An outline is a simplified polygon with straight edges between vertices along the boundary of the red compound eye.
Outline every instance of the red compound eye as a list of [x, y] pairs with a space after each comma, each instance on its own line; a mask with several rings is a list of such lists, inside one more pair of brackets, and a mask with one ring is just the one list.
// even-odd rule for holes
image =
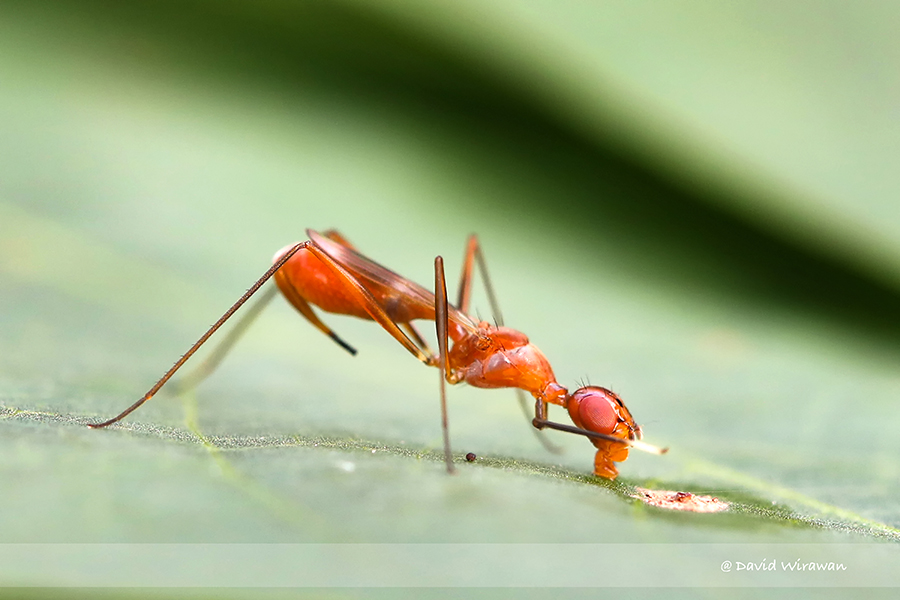
[[599, 396], [593, 396], [585, 399], [582, 403], [580, 412], [583, 422], [587, 429], [602, 433], [611, 433], [618, 422], [618, 420], [615, 410], [612, 405], [605, 397]]
[[619, 403], [613, 393], [603, 388], [592, 386], [581, 388], [572, 394], [568, 408], [573, 419], [581, 428], [598, 433], [612, 434], [620, 420]]

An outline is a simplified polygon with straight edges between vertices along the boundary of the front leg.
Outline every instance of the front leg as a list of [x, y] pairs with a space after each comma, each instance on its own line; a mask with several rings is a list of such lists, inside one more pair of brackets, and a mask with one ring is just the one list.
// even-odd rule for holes
[[443, 260], [441, 256], [437, 256], [434, 263], [435, 273], [435, 320], [438, 348], [438, 364], [439, 368], [441, 415], [445, 460], [448, 473], [453, 473], [455, 469], [452, 462], [452, 455], [450, 446], [446, 390], [446, 383], [451, 377], [451, 367], [449, 363], [448, 351], [449, 343], [449, 313], [446, 283], [443, 265]]

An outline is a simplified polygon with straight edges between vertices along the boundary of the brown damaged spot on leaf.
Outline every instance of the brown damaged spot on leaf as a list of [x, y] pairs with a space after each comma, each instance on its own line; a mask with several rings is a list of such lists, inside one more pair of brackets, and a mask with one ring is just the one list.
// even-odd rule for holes
[[728, 503], [711, 496], [693, 494], [688, 492], [665, 490], [651, 490], [638, 487], [637, 492], [633, 497], [637, 498], [650, 505], [665, 509], [707, 513], [712, 512], [719, 512], [725, 510], [729, 507]]

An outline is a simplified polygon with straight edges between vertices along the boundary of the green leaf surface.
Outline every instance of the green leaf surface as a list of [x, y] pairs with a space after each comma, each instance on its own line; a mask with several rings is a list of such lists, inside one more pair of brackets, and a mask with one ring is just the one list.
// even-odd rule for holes
[[[900, 428], [900, 247], [896, 245], [897, 148], [897, 45], [876, 5], [828, 6], [796, 40], [788, 32], [811, 15], [794, 6], [763, 18], [762, 5], [619, 3], [434, 3], [430, 10], [402, 2], [6, 2], [0, 5], [0, 532], [3, 542], [328, 542], [647, 543], [648, 557], [664, 558], [667, 543], [826, 543], [900, 540], [900, 438], [891, 434]], [[216, 373], [193, 394], [162, 393], [118, 426], [96, 432], [83, 425], [115, 415], [139, 397], [267, 267], [276, 250], [303, 237], [306, 228], [338, 228], [371, 258], [427, 286], [435, 255], [444, 255], [453, 288], [467, 233], [479, 233], [507, 323], [525, 332], [547, 355], [564, 386], [587, 380], [620, 393], [652, 443], [672, 448], [663, 458], [633, 452], [616, 483], [591, 477], [593, 447], [583, 439], [550, 433], [565, 453], [546, 454], [508, 390], [450, 389], [451, 433], [460, 473], [447, 477], [441, 462], [437, 372], [423, 368], [373, 323], [327, 315], [325, 320], [361, 352], [352, 358], [278, 301], [263, 315]], [[637, 487], [708, 493], [732, 504], [726, 512], [700, 515], [648, 507], [635, 497]], [[478, 315], [491, 318], [485, 296], [475, 294]], [[852, 64], [833, 59], [849, 48], [859, 53]], [[828, 28], [840, 28], [844, 36], [818, 44]]]

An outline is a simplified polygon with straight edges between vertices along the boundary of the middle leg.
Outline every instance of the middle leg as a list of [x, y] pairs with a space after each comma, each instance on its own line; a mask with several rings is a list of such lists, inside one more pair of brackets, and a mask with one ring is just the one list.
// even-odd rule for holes
[[[487, 294], [494, 321], [497, 326], [503, 326], [504, 322], [502, 314], [492, 286], [479, 240], [476, 235], [472, 233], [467, 242], [459, 286], [457, 308], [462, 312], [468, 315], [471, 299], [473, 274], [476, 262], [480, 270], [482, 282]], [[547, 451], [553, 454], [561, 454], [563, 450], [560, 446], [553, 444], [539, 428], [531, 428], [536, 438]], [[532, 420], [527, 397], [524, 391], [516, 388], [515, 392], [518, 403], [526, 420]]]

